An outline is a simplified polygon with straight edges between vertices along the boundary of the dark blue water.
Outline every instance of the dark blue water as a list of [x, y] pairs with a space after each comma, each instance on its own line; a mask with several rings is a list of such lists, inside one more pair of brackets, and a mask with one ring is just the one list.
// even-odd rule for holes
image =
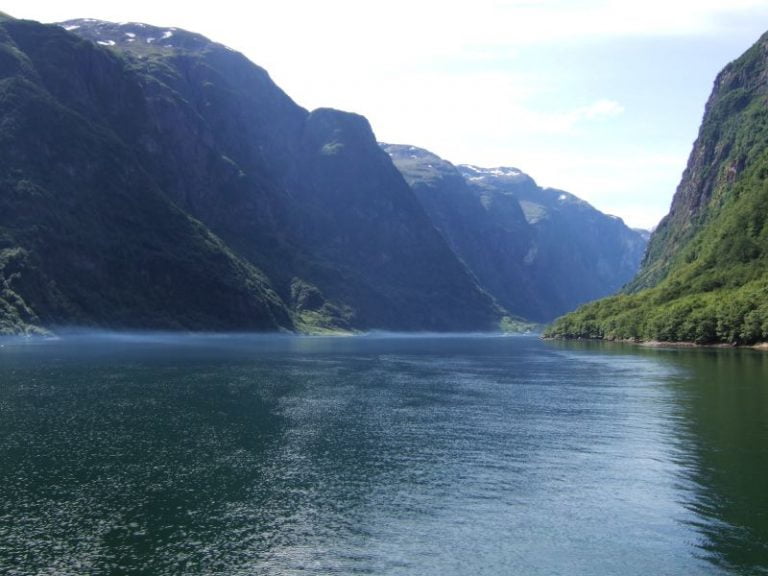
[[591, 575], [768, 574], [768, 355], [750, 351], [664, 350], [544, 343], [533, 337], [183, 337], [149, 335], [69, 338], [51, 342], [3, 341], [0, 350], [0, 574], [176, 574]]

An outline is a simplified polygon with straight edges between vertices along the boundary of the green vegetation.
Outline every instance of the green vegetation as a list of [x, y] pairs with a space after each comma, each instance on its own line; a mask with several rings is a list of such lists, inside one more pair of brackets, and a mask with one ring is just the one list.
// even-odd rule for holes
[[13, 284], [21, 278], [23, 271], [27, 264], [28, 254], [20, 247], [0, 249], [0, 335], [34, 333], [45, 332], [37, 324], [39, 320], [23, 299], [14, 289]]
[[764, 54], [768, 36], [764, 36], [759, 43], [721, 73], [710, 101], [688, 169], [669, 216], [653, 239], [642, 271], [627, 293], [587, 305], [555, 322], [544, 335], [549, 337], [676, 341], [749, 345], [768, 340], [768, 132], [768, 89], [765, 72], [768, 68]]
[[341, 334], [355, 332], [352, 328], [353, 312], [348, 306], [338, 305], [327, 301], [320, 290], [313, 285], [295, 276], [290, 284], [292, 309], [294, 316], [294, 322], [298, 331], [307, 334]]
[[517, 317], [503, 316], [500, 322], [499, 327], [501, 332], [510, 334], [517, 333], [525, 333], [536, 332], [540, 330], [541, 326], [540, 324], [533, 323]]
[[643, 341], [692, 342], [699, 344], [712, 344], [723, 343], [739, 345], [749, 345], [768, 340], [768, 278], [735, 288], [714, 290], [710, 292], [681, 295], [674, 297], [666, 284], [637, 294], [617, 296], [586, 305], [575, 312], [560, 319], [545, 332], [545, 337]]
[[[125, 126], [147, 124], [141, 113], [141, 95], [121, 82], [127, 72], [123, 60], [57, 28], [24, 21], [8, 21], [0, 24], [4, 70], [10, 73], [0, 81], [0, 285], [0, 333], [30, 332], [36, 326], [76, 325], [87, 326], [210, 330], [240, 329], [271, 330], [293, 327], [290, 313], [256, 266], [242, 259], [204, 225], [172, 203], [138, 163], [135, 152], [123, 136]], [[110, 102], [119, 102], [124, 124], [110, 121]], [[90, 91], [79, 89], [89, 81]]]

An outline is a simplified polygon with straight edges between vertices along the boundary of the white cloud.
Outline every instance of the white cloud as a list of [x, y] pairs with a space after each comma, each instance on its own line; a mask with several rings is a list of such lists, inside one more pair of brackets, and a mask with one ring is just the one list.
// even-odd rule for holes
[[561, 150], [554, 149], [546, 153], [519, 148], [506, 151], [510, 158], [516, 157], [515, 164], [535, 178], [540, 185], [564, 189], [586, 200], [601, 211], [622, 217], [629, 226], [651, 229], [667, 212], [676, 186], [680, 179], [689, 150], [682, 148], [661, 153], [630, 149], [604, 150], [599, 153], [588, 151], [579, 153], [569, 149]]
[[624, 107], [616, 101], [605, 99], [601, 99], [586, 107], [577, 110], [576, 114], [579, 119], [583, 118], [590, 119], [610, 118], [620, 115], [624, 112]]
[[538, 111], [528, 102], [521, 103], [519, 107], [515, 112], [522, 121], [517, 125], [531, 132], [559, 134], [567, 134], [579, 126], [590, 122], [606, 120], [621, 115], [624, 111], [624, 107], [616, 101], [605, 99], [600, 99], [591, 104], [562, 112], [554, 111]]

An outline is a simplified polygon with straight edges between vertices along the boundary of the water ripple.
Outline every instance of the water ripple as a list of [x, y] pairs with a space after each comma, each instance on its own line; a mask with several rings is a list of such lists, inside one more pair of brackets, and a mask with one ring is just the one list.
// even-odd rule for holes
[[[765, 365], [689, 353], [553, 346], [531, 338], [408, 338], [314, 339], [223, 337], [185, 341], [164, 334], [160, 337], [69, 340], [41, 345], [5, 345], [0, 355], [0, 572], [11, 574], [422, 574], [716, 574], [765, 573], [768, 502], [758, 489], [766, 460]], [[740, 393], [723, 397], [724, 380], [740, 382]]]

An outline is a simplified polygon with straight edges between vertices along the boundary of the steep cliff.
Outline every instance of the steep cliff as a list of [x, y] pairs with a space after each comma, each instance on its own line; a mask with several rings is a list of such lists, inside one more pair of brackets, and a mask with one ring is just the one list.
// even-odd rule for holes
[[674, 197], [670, 211], [653, 235], [641, 272], [629, 288], [630, 294], [596, 303], [558, 321], [550, 332], [553, 336], [645, 339], [715, 343], [750, 344], [768, 339], [768, 136], [768, 35], [764, 35], [756, 44], [719, 74], [706, 107], [701, 127], [681, 183]]
[[540, 321], [548, 321], [584, 303], [616, 292], [637, 272], [647, 242], [641, 234], [626, 227], [620, 219], [603, 214], [585, 202], [566, 192], [540, 188], [531, 177], [514, 168], [482, 168], [464, 165], [457, 167], [429, 152], [415, 147], [383, 144], [383, 148], [390, 154], [438, 229], [480, 282], [511, 314]]
[[258, 268], [237, 257], [219, 238], [169, 200], [119, 133], [150, 122], [138, 84], [120, 58], [57, 27], [15, 20], [0, 22], [0, 278], [3, 288], [0, 330], [19, 332], [34, 326], [80, 325], [143, 328], [272, 330], [293, 327], [288, 311]]
[[26, 324], [199, 329], [366, 328], [441, 330], [492, 329], [502, 313], [441, 238], [389, 159], [379, 148], [365, 119], [333, 110], [305, 111], [274, 84], [266, 72], [240, 54], [193, 33], [144, 25], [77, 20], [54, 26], [11, 20], [0, 23], [0, 65], [6, 97], [0, 101], [3, 122], [0, 175], [0, 241], [4, 250], [0, 309], [6, 331]]

